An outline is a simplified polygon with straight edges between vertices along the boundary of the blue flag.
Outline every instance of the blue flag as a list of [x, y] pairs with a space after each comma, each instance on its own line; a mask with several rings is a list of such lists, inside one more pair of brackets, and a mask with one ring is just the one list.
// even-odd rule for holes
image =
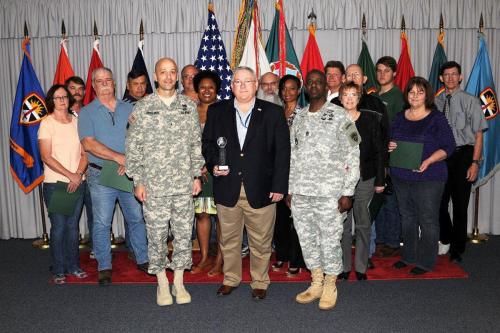
[[[146, 78], [146, 95], [150, 95], [153, 91], [151, 83], [145, 62], [143, 55], [144, 40], [140, 40], [138, 45], [138, 49], [132, 66], [131, 71], [141, 72], [145, 74]], [[128, 89], [126, 88], [122, 99], [127, 102], [135, 104], [136, 100], [133, 96], [131, 96]]]
[[11, 122], [10, 133], [10, 167], [11, 173], [14, 179], [25, 193], [28, 193], [43, 181], [43, 167], [40, 156], [37, 137], [38, 133], [39, 123], [47, 114], [45, 103], [45, 96], [36, 75], [31, 62], [29, 40], [27, 37], [23, 42], [23, 47], [24, 55], [16, 92]]
[[499, 167], [500, 157], [500, 130], [499, 125], [500, 117], [498, 117], [498, 106], [494, 82], [486, 43], [483, 35], [481, 33], [480, 38], [479, 50], [471, 73], [465, 89], [470, 94], [477, 96], [480, 100], [483, 111], [488, 124], [488, 129], [483, 135], [483, 162], [480, 168], [477, 182], [474, 184], [474, 188], [480, 186], [488, 181]]
[[212, 71], [218, 74], [221, 80], [221, 87], [217, 95], [218, 100], [226, 100], [231, 98], [232, 94], [230, 86], [232, 74], [231, 68], [227, 59], [226, 51], [218, 28], [218, 24], [214, 13], [213, 4], [209, 4], [208, 9], [208, 22], [203, 35], [197, 57], [194, 65], [201, 70], [205, 70]]

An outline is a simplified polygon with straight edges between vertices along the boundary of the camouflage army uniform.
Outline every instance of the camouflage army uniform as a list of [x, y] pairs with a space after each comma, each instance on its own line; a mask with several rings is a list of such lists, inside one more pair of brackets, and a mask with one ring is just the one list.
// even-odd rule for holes
[[[155, 92], [136, 103], [132, 115], [126, 141], [126, 172], [134, 181], [135, 186], [140, 184], [145, 186], [147, 195], [144, 205], [144, 214], [148, 237], [149, 273], [156, 274], [169, 267], [174, 270], [189, 269], [192, 263], [192, 247], [191, 238], [194, 215], [192, 188], [194, 177], [202, 176], [200, 170], [205, 163], [201, 153], [201, 133], [196, 105], [188, 98], [182, 95], [177, 95], [171, 105], [167, 106]], [[171, 263], [167, 257], [167, 241], [169, 220], [174, 238], [174, 250]]]
[[313, 113], [309, 112], [309, 106], [301, 110], [295, 117], [291, 130], [291, 159], [289, 185], [289, 191], [292, 196], [292, 214], [307, 268], [311, 270], [321, 268], [326, 274], [337, 275], [342, 272], [342, 252], [340, 242], [343, 229], [343, 220], [346, 214], [340, 214], [338, 210], [338, 199], [342, 196], [352, 196], [359, 177], [359, 145], [360, 137], [353, 122], [349, 119], [346, 112], [341, 108], [328, 102], [317, 112]]

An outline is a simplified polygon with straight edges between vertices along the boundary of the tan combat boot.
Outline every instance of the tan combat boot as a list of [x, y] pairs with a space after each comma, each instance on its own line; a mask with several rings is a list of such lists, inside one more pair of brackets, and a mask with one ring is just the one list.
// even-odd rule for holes
[[329, 310], [336, 306], [337, 294], [336, 281], [337, 277], [334, 275], [326, 275], [324, 282], [323, 289], [319, 304], [319, 308], [322, 310]]
[[187, 290], [185, 288], [183, 282], [183, 278], [184, 270], [174, 270], [174, 283], [172, 287], [172, 293], [176, 298], [176, 303], [179, 304], [187, 304], [191, 302], [191, 296]]
[[299, 293], [296, 297], [296, 302], [303, 304], [308, 304], [321, 297], [323, 290], [323, 278], [324, 280], [323, 272], [321, 268], [316, 268], [311, 271], [312, 281], [311, 285], [308, 289], [303, 292]]
[[158, 285], [157, 290], [157, 304], [160, 306], [172, 305], [173, 303], [173, 299], [170, 293], [168, 279], [165, 271], [162, 272], [157, 274]]

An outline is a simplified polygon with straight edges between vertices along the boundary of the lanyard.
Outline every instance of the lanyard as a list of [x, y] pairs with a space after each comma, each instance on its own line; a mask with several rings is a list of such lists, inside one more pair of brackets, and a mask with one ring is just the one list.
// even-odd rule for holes
[[249, 121], [251, 117], [253, 110], [248, 114], [244, 122], [238, 110], [236, 110], [236, 112], [238, 116], [240, 123], [243, 127], [248, 129], [249, 123]]

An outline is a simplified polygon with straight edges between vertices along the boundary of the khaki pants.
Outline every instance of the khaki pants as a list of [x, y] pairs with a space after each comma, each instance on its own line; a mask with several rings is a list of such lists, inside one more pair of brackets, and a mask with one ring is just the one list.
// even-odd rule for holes
[[242, 277], [242, 266], [241, 251], [243, 232], [243, 227], [246, 227], [248, 237], [250, 252], [250, 272], [252, 280], [251, 285], [252, 289], [266, 289], [270, 283], [268, 272], [269, 266], [269, 262], [272, 250], [272, 240], [276, 210], [276, 204], [257, 209], [252, 208], [248, 202], [244, 188], [242, 183], [239, 200], [234, 207], [228, 207], [218, 204], [217, 209], [221, 231], [221, 247], [224, 263], [223, 267], [224, 277], [223, 284], [235, 287], [240, 284]]

